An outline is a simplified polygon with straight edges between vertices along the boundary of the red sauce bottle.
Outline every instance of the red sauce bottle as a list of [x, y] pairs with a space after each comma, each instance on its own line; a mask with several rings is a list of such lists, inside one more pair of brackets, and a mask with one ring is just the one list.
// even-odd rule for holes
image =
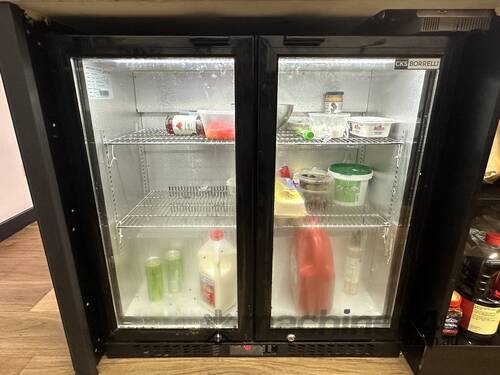
[[454, 291], [451, 298], [449, 307], [444, 324], [442, 332], [443, 336], [455, 336], [457, 335], [460, 322], [461, 322], [463, 313], [461, 308], [462, 298], [458, 292]]

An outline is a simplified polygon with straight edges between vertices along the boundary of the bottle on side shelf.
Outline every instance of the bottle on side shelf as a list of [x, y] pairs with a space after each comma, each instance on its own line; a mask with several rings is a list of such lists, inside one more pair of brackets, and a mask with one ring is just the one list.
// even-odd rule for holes
[[203, 305], [213, 313], [217, 311], [221, 313], [225, 312], [235, 305], [236, 301], [236, 290], [237, 282], [236, 275], [237, 266], [236, 251], [232, 245], [224, 238], [224, 231], [215, 228], [210, 234], [210, 239], [202, 246], [198, 252], [198, 262], [200, 282], [200, 295]]
[[447, 313], [442, 331], [443, 336], [456, 336], [458, 332], [459, 325], [461, 321], [463, 313], [461, 308], [462, 298], [458, 292], [454, 291], [451, 298], [449, 308]]
[[500, 270], [500, 233], [492, 232], [487, 232], [485, 240], [471, 245], [466, 248], [464, 261], [457, 288], [458, 292], [463, 296], [462, 304], [463, 316], [460, 325], [466, 337], [473, 340], [489, 340], [495, 336], [500, 320], [500, 304], [499, 293], [496, 293], [495, 287], [496, 278]]

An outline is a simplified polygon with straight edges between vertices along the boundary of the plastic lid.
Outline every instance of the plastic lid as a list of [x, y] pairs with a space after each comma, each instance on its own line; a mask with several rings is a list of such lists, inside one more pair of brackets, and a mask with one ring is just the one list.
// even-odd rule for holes
[[332, 172], [337, 173], [343, 175], [351, 176], [356, 175], [354, 176], [368, 175], [372, 174], [373, 170], [369, 167], [364, 165], [358, 164], [341, 163], [338, 163], [330, 165], [329, 170]]
[[224, 233], [222, 230], [218, 229], [214, 229], [210, 234], [210, 238], [215, 241], [219, 241], [219, 240], [223, 239], [224, 235]]
[[487, 232], [486, 235], [485, 239], [488, 244], [495, 246], [500, 246], [500, 233], [496, 232]]
[[455, 308], [461, 307], [460, 306], [462, 301], [462, 297], [461, 296], [457, 291], [453, 291], [452, 297], [450, 303], [450, 307]]
[[295, 174], [295, 178], [299, 180], [299, 185], [324, 185], [328, 186], [331, 183], [332, 179], [331, 175], [328, 174], [328, 172], [314, 167], [315, 168], [309, 169], [305, 169], [300, 171]]
[[330, 91], [332, 92], [327, 92], [326, 91], [325, 96], [332, 95], [342, 95], [345, 93], [342, 91]]

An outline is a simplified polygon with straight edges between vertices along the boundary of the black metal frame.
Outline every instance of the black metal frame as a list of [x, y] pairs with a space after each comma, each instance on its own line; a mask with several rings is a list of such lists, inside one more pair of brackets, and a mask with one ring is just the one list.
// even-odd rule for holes
[[[254, 89], [252, 77], [254, 73], [253, 56], [253, 38], [236, 36], [226, 37], [123, 37], [101, 36], [50, 36], [51, 65], [56, 66], [54, 78], [59, 84], [58, 90], [61, 121], [66, 124], [65, 140], [72, 145], [74, 155], [69, 161], [60, 155], [54, 162], [70, 163], [76, 180], [86, 180], [85, 187], [80, 193], [80, 200], [87, 209], [81, 214], [92, 219], [87, 221], [85, 231], [91, 235], [88, 239], [86, 252], [96, 252], [95, 256], [99, 258], [99, 278], [103, 284], [105, 309], [107, 317], [106, 332], [104, 338], [105, 343], [131, 341], [210, 341], [216, 333], [222, 334], [223, 340], [238, 341], [250, 340], [252, 336], [254, 247], [253, 240], [253, 201], [255, 136], [254, 121]], [[223, 56], [235, 57], [236, 138], [237, 212], [238, 286], [238, 329], [146, 329], [118, 328], [112, 304], [111, 291], [108, 279], [98, 217], [85, 147], [82, 123], [90, 119], [88, 105], [85, 100], [81, 101], [82, 119], [81, 119], [71, 65], [71, 59], [90, 57], [108, 58], [119, 57], [183, 57], [194, 56], [202, 57]]]
[[[59, 177], [63, 176], [63, 169], [55, 165], [55, 154], [51, 150], [58, 149], [61, 145], [58, 132], [59, 124], [54, 110], [44, 48], [43, 40], [40, 34], [45, 32], [25, 22], [23, 13], [15, 6], [5, 3], [0, 3], [0, 42], [5, 48], [0, 49], [0, 68], [19, 145], [33, 201], [37, 211], [38, 223], [55, 291], [74, 368], [77, 374], [97, 374], [96, 365], [101, 353], [98, 337], [96, 302], [97, 294], [93, 294], [91, 283], [83, 284], [82, 277], [86, 271], [88, 263], [83, 260], [80, 242], [80, 232], [69, 229], [78, 227], [74, 219], [76, 209], [77, 197], [71, 193], [73, 186], [61, 186]], [[62, 204], [66, 198], [66, 205]]]
[[[277, 96], [277, 70], [278, 56], [387, 57], [438, 57], [442, 59], [440, 76], [436, 86], [436, 97], [431, 111], [431, 92], [434, 87], [433, 83], [424, 88], [419, 116], [431, 115], [427, 137], [433, 140], [448, 130], [439, 125], [443, 120], [444, 108], [450, 105], [450, 98], [442, 97], [449, 67], [457, 61], [450, 61], [454, 51], [449, 37], [326, 37], [322, 36], [300, 37], [267, 36], [259, 38], [258, 44], [259, 108], [257, 169], [260, 171], [257, 182], [257, 205], [256, 212], [264, 212], [263, 220], [256, 223], [257, 237], [257, 259], [262, 259], [262, 267], [256, 267], [256, 279], [266, 287], [256, 288], [256, 312], [264, 315], [255, 320], [257, 340], [286, 340], [288, 333], [293, 333], [297, 340], [356, 340], [398, 341], [401, 337], [401, 318], [404, 301], [407, 297], [405, 290], [409, 277], [412, 259], [417, 252], [418, 244], [418, 235], [425, 220], [425, 207], [421, 200], [436, 188], [430, 184], [432, 173], [428, 173], [423, 159], [418, 186], [411, 186], [417, 176], [419, 159], [412, 156], [416, 165], [409, 165], [412, 179], [407, 183], [410, 189], [417, 189], [411, 218], [407, 218], [409, 225], [408, 235], [394, 309], [390, 328], [365, 328], [307, 329], [296, 328], [292, 329], [270, 328], [272, 267], [274, 183], [276, 146], [275, 141], [276, 128], [275, 124]], [[418, 144], [414, 153], [419, 153], [425, 147], [423, 158], [428, 158], [429, 145]], [[412, 195], [408, 189], [405, 193], [406, 198]], [[425, 123], [427, 118], [420, 118]], [[409, 215], [408, 209], [402, 208]]]
[[[490, 343], [472, 344], [460, 337], [450, 340], [442, 337], [441, 330], [448, 308], [450, 299], [463, 263], [463, 247], [466, 240], [477, 199], [479, 195], [485, 168], [500, 116], [500, 49], [498, 41], [500, 23], [498, 16], [493, 22], [489, 32], [469, 35], [464, 43], [463, 54], [457, 73], [462, 79], [455, 91], [453, 102], [454, 112], [450, 114], [449, 123], [457, 129], [443, 144], [436, 168], [448, 173], [436, 176], [436, 184], [443, 187], [432, 198], [434, 202], [429, 220], [423, 232], [420, 259], [416, 262], [415, 275], [412, 287], [414, 298], [407, 306], [408, 314], [412, 324], [408, 325], [403, 352], [414, 372], [428, 375], [441, 373], [468, 374], [473, 367], [477, 372], [492, 373], [499, 363], [497, 352], [500, 345], [499, 335]], [[453, 364], [447, 367], [443, 365], [450, 357], [454, 357]], [[449, 168], [456, 165], [461, 169]]]

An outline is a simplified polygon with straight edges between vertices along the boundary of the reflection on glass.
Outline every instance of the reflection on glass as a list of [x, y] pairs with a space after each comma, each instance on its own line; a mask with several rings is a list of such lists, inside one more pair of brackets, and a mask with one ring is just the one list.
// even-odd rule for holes
[[276, 168], [274, 214], [274, 233], [271, 328], [389, 327], [391, 320], [407, 228], [407, 218], [401, 210], [403, 204], [411, 206], [411, 199], [403, 201], [414, 138], [424, 135], [419, 118], [423, 88], [430, 80], [429, 72], [394, 70], [395, 58], [294, 58], [279, 58]]
[[95, 192], [118, 327], [183, 328], [237, 327], [237, 294], [236, 203], [235, 151], [234, 58], [197, 58], [103, 59], [93, 58], [72, 61], [76, 78], [79, 83], [78, 92]]

